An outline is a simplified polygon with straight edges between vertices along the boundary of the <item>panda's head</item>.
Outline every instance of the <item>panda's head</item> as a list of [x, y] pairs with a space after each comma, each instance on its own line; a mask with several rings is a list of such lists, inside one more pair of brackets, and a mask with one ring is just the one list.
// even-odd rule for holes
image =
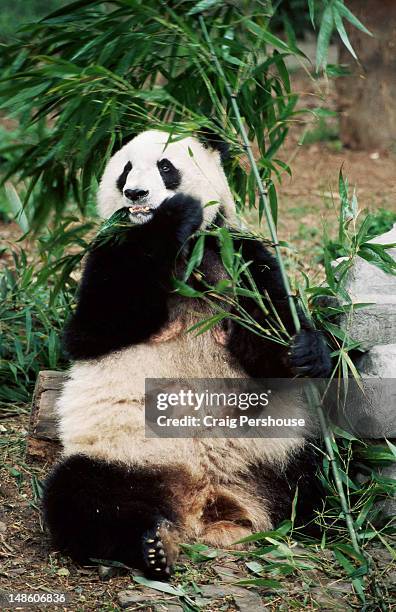
[[207, 140], [203, 143], [195, 137], [186, 137], [172, 142], [167, 132], [151, 130], [142, 133], [131, 140], [112, 156], [105, 169], [98, 192], [98, 208], [102, 217], [107, 218], [120, 208], [129, 207], [132, 220], [136, 223], [145, 223], [151, 219], [154, 210], [166, 199], [179, 192], [196, 197], [203, 205], [203, 228], [212, 222], [220, 209], [226, 218], [235, 219], [235, 205], [223, 170], [219, 142]]

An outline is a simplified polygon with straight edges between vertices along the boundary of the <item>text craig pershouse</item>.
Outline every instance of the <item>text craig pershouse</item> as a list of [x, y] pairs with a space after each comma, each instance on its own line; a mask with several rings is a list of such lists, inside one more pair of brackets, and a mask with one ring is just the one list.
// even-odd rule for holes
[[[145, 401], [146, 437], [299, 437], [304, 435], [307, 425], [306, 409], [302, 391], [303, 384], [289, 379], [268, 379], [259, 381], [246, 379], [146, 379]], [[308, 419], [311, 428], [311, 418]]]

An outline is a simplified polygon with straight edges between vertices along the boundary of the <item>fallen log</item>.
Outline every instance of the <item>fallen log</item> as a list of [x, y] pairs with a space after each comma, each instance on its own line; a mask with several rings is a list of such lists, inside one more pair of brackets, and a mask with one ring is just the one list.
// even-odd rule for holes
[[57, 428], [57, 422], [55, 408], [56, 401], [61, 391], [63, 385], [67, 377], [66, 373], [49, 370], [44, 370], [39, 372], [33, 394], [26, 452], [26, 461], [38, 461], [52, 462], [56, 459], [61, 450], [61, 446], [58, 435]]

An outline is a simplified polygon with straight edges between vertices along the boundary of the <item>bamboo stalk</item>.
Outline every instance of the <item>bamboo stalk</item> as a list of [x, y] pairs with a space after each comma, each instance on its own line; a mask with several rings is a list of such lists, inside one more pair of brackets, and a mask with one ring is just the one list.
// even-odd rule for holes
[[[277, 232], [266, 193], [240, 113], [236, 93], [232, 89], [218, 58], [208, 32], [203, 16], [199, 14], [198, 19], [213, 62], [220, 77], [223, 81], [226, 91], [230, 98], [232, 106], [247, 155], [251, 164], [260, 197], [262, 201], [265, 215], [271, 238], [274, 244], [275, 252], [280, 270], [296, 332], [300, 331], [301, 327], [296, 306], [291, 290], [278, 240]], [[312, 383], [309, 387], [308, 400], [311, 406], [318, 414], [322, 432], [337, 492], [339, 496], [342, 510], [353, 547], [357, 553], [362, 554], [358, 541], [355, 527], [345, 494], [342, 480], [338, 468], [337, 460], [333, 449], [334, 437], [329, 428], [326, 417], [323, 411], [318, 390]]]

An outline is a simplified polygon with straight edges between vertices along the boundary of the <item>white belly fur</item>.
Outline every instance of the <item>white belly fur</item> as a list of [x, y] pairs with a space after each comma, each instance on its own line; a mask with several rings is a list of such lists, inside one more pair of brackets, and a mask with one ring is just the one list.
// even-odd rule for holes
[[[71, 367], [68, 380], [57, 403], [59, 433], [64, 447], [64, 456], [80, 453], [110, 461], [120, 461], [127, 464], [188, 465], [196, 474], [212, 472], [232, 479], [258, 457], [272, 464], [285, 462], [287, 456], [303, 444], [303, 439], [278, 439], [272, 438], [184, 439], [144, 438], [144, 402], [145, 378], [242, 378], [246, 376], [241, 369], [232, 366], [225, 348], [216, 342], [212, 333], [208, 332], [197, 336], [190, 332], [184, 332], [167, 342], [139, 344], [96, 360], [78, 362]], [[302, 407], [295, 416], [307, 416]], [[196, 315], [189, 320], [190, 325], [197, 319]]]

